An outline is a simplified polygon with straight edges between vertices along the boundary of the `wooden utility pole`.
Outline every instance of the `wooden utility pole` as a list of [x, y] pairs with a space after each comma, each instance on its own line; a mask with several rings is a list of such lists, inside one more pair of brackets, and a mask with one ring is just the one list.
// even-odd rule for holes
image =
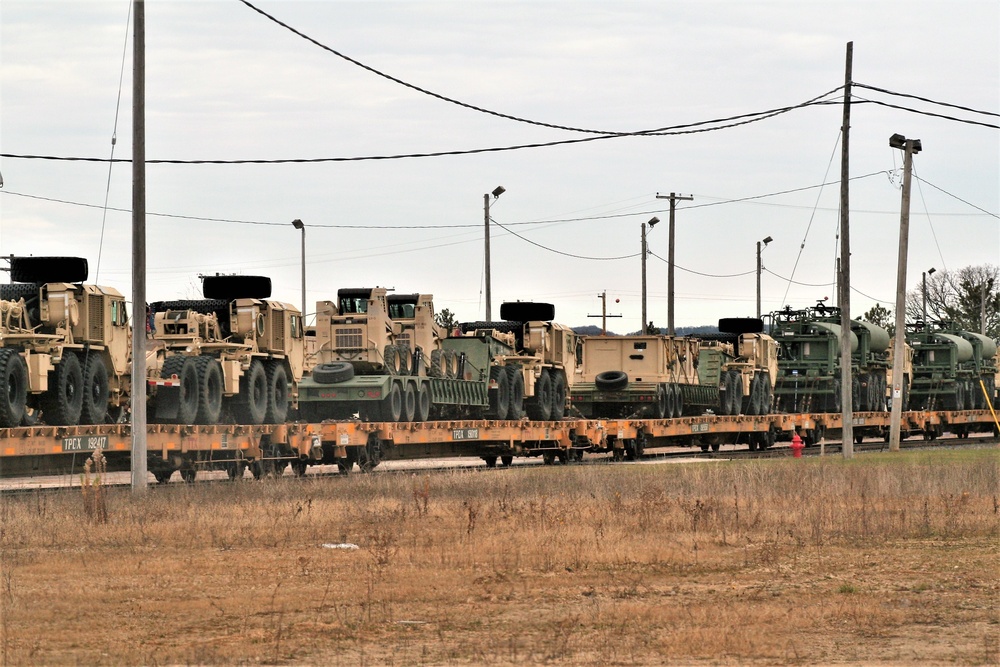
[[847, 42], [842, 132], [842, 152], [840, 200], [841, 218], [840, 280], [838, 282], [840, 289], [839, 301], [841, 333], [840, 338], [842, 410], [842, 452], [845, 459], [853, 459], [853, 425], [852, 386], [853, 378], [852, 367], [850, 297], [850, 251], [849, 228], [849, 142], [853, 47], [853, 42]]
[[488, 193], [484, 195], [484, 211], [485, 257], [484, 280], [485, 278], [485, 321], [492, 321], [491, 310], [491, 279], [490, 256], [490, 216], [489, 209], [490, 201]]
[[145, 194], [145, 135], [144, 112], [145, 65], [144, 50], [144, 0], [133, 0], [133, 58], [134, 62], [133, 81], [132, 232], [132, 283], [133, 309], [131, 392], [131, 485], [134, 494], [145, 493], [147, 486], [146, 357], [146, 324], [148, 320], [146, 309]]
[[663, 196], [656, 194], [656, 199], [668, 199], [670, 203], [669, 216], [668, 242], [668, 334], [671, 336], [675, 335], [674, 318], [674, 269], [675, 247], [675, 213], [677, 201], [693, 201], [693, 196], [678, 195], [672, 192], [669, 196]]
[[622, 314], [607, 314], [607, 298], [606, 291], [604, 291], [596, 296], [602, 300], [602, 313], [599, 315], [594, 315], [588, 314], [588, 317], [602, 317], [602, 335], [607, 335], [606, 319], [609, 317], [614, 317], [621, 318]]
[[920, 140], [907, 139], [901, 135], [893, 134], [889, 141], [890, 147], [904, 149], [904, 172], [902, 192], [897, 277], [895, 331], [893, 354], [894, 371], [893, 377], [889, 451], [899, 451], [900, 439], [903, 385], [905, 378], [902, 373], [905, 331], [906, 280], [908, 248], [908, 237], [912, 160], [913, 155], [922, 149]]
[[646, 271], [647, 261], [647, 256], [646, 223], [642, 223], [641, 228], [641, 311], [642, 309], [641, 332], [643, 336], [648, 334], [647, 324], [648, 322], [647, 305], [647, 275]]

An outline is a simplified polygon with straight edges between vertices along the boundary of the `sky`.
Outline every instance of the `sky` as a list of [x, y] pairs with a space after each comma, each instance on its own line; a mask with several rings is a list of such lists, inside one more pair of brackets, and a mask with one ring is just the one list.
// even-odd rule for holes
[[[418, 158], [265, 164], [148, 164], [146, 168], [147, 299], [199, 298], [199, 274], [236, 273], [271, 276], [274, 299], [301, 305], [301, 219], [305, 226], [308, 311], [343, 287], [386, 286], [403, 293], [429, 293], [462, 322], [484, 318], [484, 195], [503, 185], [506, 191], [490, 205], [492, 312], [497, 319], [502, 301], [529, 300], [553, 302], [557, 320], [572, 326], [600, 324], [601, 294], [607, 293], [610, 330], [635, 331], [641, 326], [641, 228], [654, 215], [662, 221], [648, 232], [648, 312], [655, 325], [667, 324], [668, 202], [656, 195], [683, 194], [675, 215], [675, 326], [694, 326], [756, 313], [756, 242], [772, 237], [762, 252], [761, 310], [804, 307], [836, 294], [832, 286], [839, 247], [842, 102], [847, 42], [853, 42], [850, 172], [851, 311], [856, 317], [876, 304], [894, 307], [903, 157], [887, 143], [892, 133], [922, 140], [914, 161], [907, 288], [917, 288], [923, 271], [1000, 262], [1000, 132], [994, 126], [1000, 119], [1000, 3], [990, 1], [692, 2], [314, 2], [251, 0], [252, 4], [315, 41], [305, 39], [236, 0], [146, 2], [145, 144], [147, 160], [259, 160], [375, 157], [499, 148], [595, 137], [585, 133], [521, 122], [471, 108], [563, 127], [622, 133], [692, 124], [794, 106], [821, 97], [832, 104], [808, 106], [734, 127], [681, 135], [617, 137], [552, 146]], [[130, 159], [132, 148], [132, 0], [59, 2], [4, 0], [0, 8], [0, 154], [110, 159]], [[0, 255], [78, 255], [90, 260], [90, 280], [131, 294], [131, 165], [0, 157]], [[382, 77], [323, 48], [317, 43], [401, 81], [464, 104], [449, 102]]]

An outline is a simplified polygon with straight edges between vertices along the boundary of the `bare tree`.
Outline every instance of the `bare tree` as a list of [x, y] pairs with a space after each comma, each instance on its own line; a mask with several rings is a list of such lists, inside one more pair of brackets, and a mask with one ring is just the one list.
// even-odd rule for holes
[[[1000, 267], [988, 264], [977, 266], [968, 266], [954, 271], [942, 270], [927, 277], [927, 313], [929, 321], [948, 321], [965, 330], [984, 333], [994, 339], [1000, 339]], [[915, 321], [923, 318], [923, 288], [922, 280], [914, 289], [907, 292], [906, 311], [908, 321]]]

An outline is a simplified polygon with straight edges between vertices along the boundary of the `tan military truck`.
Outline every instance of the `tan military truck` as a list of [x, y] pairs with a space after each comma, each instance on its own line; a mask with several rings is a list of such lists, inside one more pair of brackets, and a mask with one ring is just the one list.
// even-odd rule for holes
[[89, 274], [86, 258], [68, 257], [10, 257], [11, 283], [0, 286], [0, 427], [14, 427], [42, 422], [51, 425], [95, 424], [121, 420], [127, 411], [130, 392], [130, 328], [123, 295], [113, 288], [84, 284]]
[[715, 414], [734, 415], [739, 414], [762, 415], [772, 413], [774, 380], [777, 376], [778, 365], [777, 361], [778, 349], [776, 341], [763, 332], [763, 321], [753, 318], [724, 318], [719, 320], [719, 334], [700, 334], [696, 336], [700, 341], [698, 372], [701, 384], [717, 383], [719, 387], [719, 404], [714, 410]]
[[190, 424], [214, 424], [226, 419], [245, 424], [282, 423], [286, 421], [290, 405], [295, 401], [305, 362], [303, 318], [298, 309], [289, 304], [270, 300], [271, 282], [267, 277], [215, 275], [203, 278], [203, 300], [163, 301], [149, 304], [155, 318], [147, 349], [147, 363], [153, 421]]

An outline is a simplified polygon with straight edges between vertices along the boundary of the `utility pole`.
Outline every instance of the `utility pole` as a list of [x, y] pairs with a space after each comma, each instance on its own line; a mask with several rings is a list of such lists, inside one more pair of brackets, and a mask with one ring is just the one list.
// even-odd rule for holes
[[[642, 296], [642, 324], [641, 329], [642, 335], [648, 335], [647, 294], [647, 273], [646, 273], [648, 249], [646, 235], [647, 223], [642, 223], [641, 230], [641, 268], [642, 278], [641, 282]], [[658, 217], [653, 217], [647, 224], [651, 230], [659, 221]]]
[[[902, 384], [905, 378], [896, 369], [901, 370], [904, 351], [905, 327], [905, 298], [908, 240], [912, 156], [922, 149], [920, 140], [907, 139], [899, 134], [893, 134], [889, 141], [890, 147], [904, 149], [904, 172], [902, 192], [896, 296], [896, 318], [893, 354], [894, 368], [892, 393], [893, 399], [891, 409], [889, 451], [899, 451], [902, 404]], [[926, 296], [926, 282], [923, 283]]]
[[757, 261], [756, 276], [756, 315], [757, 319], [761, 319], [761, 295], [762, 251], [762, 243], [765, 248], [769, 243], [773, 241], [772, 237], [768, 236], [756, 243], [756, 257]]
[[840, 296], [839, 300], [841, 333], [840, 339], [842, 410], [842, 454], [845, 459], [853, 459], [853, 421], [852, 388], [853, 378], [852, 367], [850, 297], [850, 250], [849, 227], [849, 142], [853, 49], [853, 42], [847, 42], [846, 57], [842, 132], [841, 195], [840, 199], [841, 221], [840, 279], [838, 283], [840, 287]]
[[492, 321], [491, 312], [491, 283], [490, 260], [490, 194], [492, 194], [494, 201], [506, 190], [503, 186], [497, 186], [492, 192], [484, 195], [484, 216], [485, 238], [485, 268], [484, 272], [485, 282], [485, 321]]
[[134, 494], [144, 493], [147, 488], [147, 436], [146, 393], [147, 389], [145, 352], [147, 315], [146, 310], [145, 203], [145, 143], [144, 98], [145, 79], [144, 72], [144, 0], [133, 0], [133, 60], [134, 64], [133, 83], [132, 230], [132, 279], [133, 305], [131, 393], [131, 486]]
[[656, 194], [656, 199], [668, 199], [670, 203], [669, 216], [668, 243], [668, 334], [671, 336], [675, 335], [674, 318], [674, 279], [675, 237], [675, 213], [677, 201], [693, 201], [693, 196], [678, 195], [672, 192], [667, 196]]
[[621, 318], [622, 314], [607, 314], [607, 299], [606, 290], [596, 296], [602, 300], [602, 313], [599, 315], [594, 315], [588, 314], [588, 317], [602, 317], [602, 335], [607, 335], [606, 319], [609, 317], [614, 317]]

